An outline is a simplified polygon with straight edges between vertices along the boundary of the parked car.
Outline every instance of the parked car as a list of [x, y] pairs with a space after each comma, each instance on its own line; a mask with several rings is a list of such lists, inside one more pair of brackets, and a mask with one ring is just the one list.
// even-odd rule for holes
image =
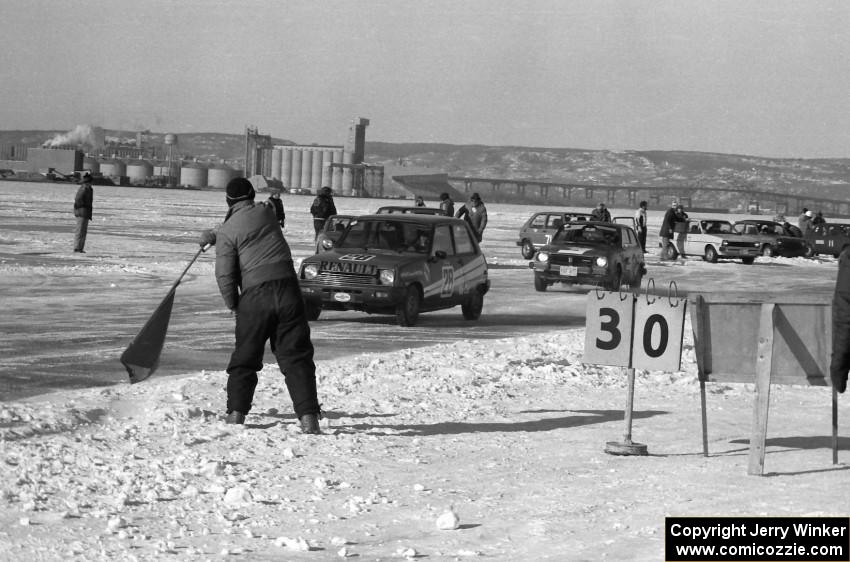
[[739, 234], [754, 236], [758, 239], [761, 245], [761, 256], [797, 257], [812, 255], [812, 249], [809, 243], [803, 238], [790, 235], [789, 231], [781, 224], [775, 221], [760, 219], [747, 219], [734, 223], [733, 231]]
[[694, 218], [688, 218], [686, 225], [686, 230], [681, 238], [677, 238], [676, 242], [679, 253], [685, 256], [700, 256], [707, 262], [714, 263], [722, 259], [740, 259], [745, 264], [752, 264], [757, 256], [761, 256], [763, 241], [755, 236], [734, 233], [732, 222], [725, 220]]
[[333, 215], [326, 219], [324, 226], [317, 236], [316, 241], [316, 253], [320, 253], [328, 250], [333, 247], [333, 244], [338, 241], [347, 226], [354, 217], [354, 215]]
[[519, 232], [519, 237], [516, 243], [521, 249], [522, 258], [531, 259], [534, 255], [536, 250], [548, 244], [555, 232], [564, 224], [571, 222], [582, 222], [591, 220], [591, 215], [587, 213], [581, 213], [566, 211], [551, 210], [536, 212], [524, 223]]
[[408, 214], [439, 215], [443, 216], [443, 213], [441, 209], [437, 207], [426, 207], [404, 206], [381, 206], [376, 212], [376, 214], [392, 214], [397, 213]]
[[483, 310], [483, 300], [490, 287], [486, 260], [467, 221], [441, 215], [436, 216], [410, 213], [388, 214], [353, 217], [337, 243], [325, 252], [306, 258], [299, 269], [300, 284], [309, 320], [317, 320], [322, 310], [354, 310], [377, 314], [394, 314], [400, 326], [414, 326], [420, 313], [460, 306], [465, 320], [477, 320]]
[[828, 254], [837, 258], [845, 245], [850, 244], [850, 224], [832, 223], [815, 225], [806, 236], [806, 239], [812, 248], [813, 255], [824, 254]]
[[555, 283], [599, 285], [610, 290], [617, 290], [624, 284], [638, 288], [646, 271], [644, 255], [636, 234], [631, 227], [623, 224], [596, 222], [570, 222], [560, 227], [549, 242], [538, 251], [528, 266], [534, 271], [534, 286], [537, 291], [546, 291], [548, 286]]

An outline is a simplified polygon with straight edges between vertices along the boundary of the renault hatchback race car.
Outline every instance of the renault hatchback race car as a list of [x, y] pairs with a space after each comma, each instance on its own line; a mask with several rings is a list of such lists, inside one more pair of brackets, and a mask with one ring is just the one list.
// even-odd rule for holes
[[557, 230], [551, 241], [537, 252], [529, 266], [534, 272], [534, 286], [537, 291], [545, 291], [549, 285], [556, 283], [598, 285], [609, 290], [617, 290], [624, 284], [638, 288], [646, 271], [643, 251], [632, 227], [622, 224], [595, 222], [577, 222], [565, 224]]
[[813, 250], [813, 255], [824, 254], [828, 254], [837, 258], [844, 247], [850, 243], [850, 224], [832, 223], [815, 225], [807, 234], [806, 238]]
[[300, 267], [299, 280], [309, 320], [317, 320], [322, 310], [355, 310], [370, 313], [395, 315], [400, 326], [414, 326], [421, 312], [440, 310], [460, 305], [464, 319], [477, 320], [482, 312], [484, 295], [488, 292], [490, 284], [485, 258], [467, 221], [444, 216], [401, 213], [359, 216], [352, 220], [338, 241], [327, 251], [305, 259]]

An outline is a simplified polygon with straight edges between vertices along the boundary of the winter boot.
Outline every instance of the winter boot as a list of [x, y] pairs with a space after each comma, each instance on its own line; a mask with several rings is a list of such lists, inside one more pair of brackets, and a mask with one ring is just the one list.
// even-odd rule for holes
[[300, 417], [300, 424], [302, 433], [307, 434], [322, 434], [319, 426], [318, 415], [316, 414], [306, 414]]
[[245, 418], [245, 414], [235, 410], [230, 412], [227, 416], [225, 423], [228, 424], [244, 424]]

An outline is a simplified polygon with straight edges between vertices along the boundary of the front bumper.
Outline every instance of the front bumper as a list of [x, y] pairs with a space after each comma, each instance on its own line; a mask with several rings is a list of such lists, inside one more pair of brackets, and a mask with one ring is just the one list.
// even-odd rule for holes
[[603, 268], [592, 266], [562, 266], [546, 263], [534, 262], [529, 262], [529, 268], [533, 270], [536, 274], [548, 282], [557, 282], [569, 284], [585, 284], [594, 285], [603, 283], [610, 279], [610, 274], [607, 268]]
[[300, 285], [302, 296], [305, 300], [329, 310], [380, 310], [394, 307], [405, 299], [406, 289], [402, 287], [379, 285], [372, 286], [340, 285], [330, 286], [301, 280]]

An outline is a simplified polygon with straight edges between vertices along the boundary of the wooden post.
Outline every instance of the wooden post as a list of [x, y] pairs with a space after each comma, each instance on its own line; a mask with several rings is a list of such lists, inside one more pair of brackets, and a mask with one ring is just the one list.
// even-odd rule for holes
[[706, 391], [705, 381], [701, 379], [700, 382], [701, 409], [702, 427], [703, 453], [705, 458], [709, 456], [708, 447], [707, 422]]
[[838, 464], [838, 417], [837, 392], [834, 386], [832, 388], [832, 437], [833, 459], [833, 465]]
[[775, 308], [774, 303], [762, 303], [758, 337], [756, 369], [756, 382], [752, 431], [750, 445], [748, 475], [762, 475], [764, 468], [765, 446], [768, 418], [772, 364], [774, 320]]

